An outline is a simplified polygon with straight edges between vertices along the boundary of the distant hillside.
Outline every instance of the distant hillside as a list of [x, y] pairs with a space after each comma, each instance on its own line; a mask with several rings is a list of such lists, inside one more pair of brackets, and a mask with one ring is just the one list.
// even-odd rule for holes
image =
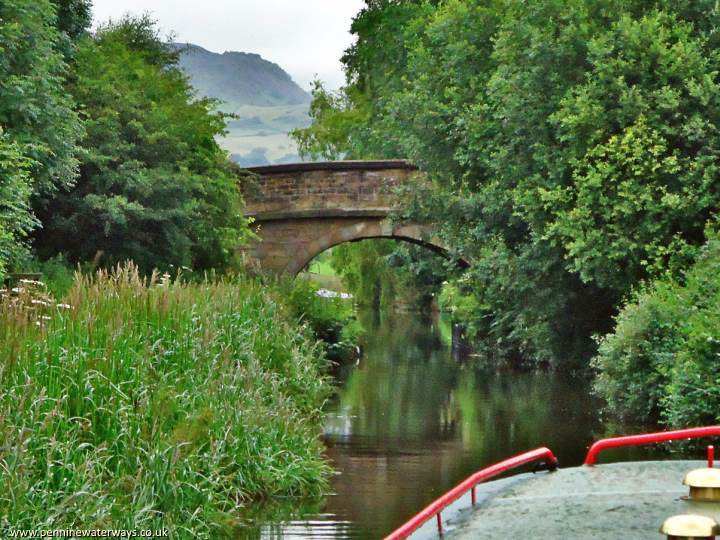
[[199, 95], [216, 98], [224, 102], [220, 109], [237, 116], [228, 121], [228, 134], [219, 142], [230, 154], [233, 160], [245, 167], [269, 164], [300, 161], [296, 144], [287, 134], [293, 129], [307, 126], [311, 123], [308, 113], [311, 96], [300, 88], [281, 67], [265, 60], [256, 54], [234, 52], [214, 53], [192, 44], [177, 43], [172, 45], [182, 51], [180, 65], [188, 74]]
[[279, 66], [264, 59], [257, 54], [238, 52], [213, 53], [193, 44], [175, 43], [175, 47], [184, 51], [181, 56], [180, 65], [190, 76], [193, 85], [201, 95], [216, 97], [227, 104], [220, 107], [227, 112], [236, 112], [241, 106], [256, 106], [265, 107], [309, 104], [311, 97]]

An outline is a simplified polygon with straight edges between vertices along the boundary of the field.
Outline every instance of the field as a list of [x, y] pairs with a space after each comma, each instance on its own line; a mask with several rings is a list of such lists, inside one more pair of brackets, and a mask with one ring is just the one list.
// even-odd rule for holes
[[288, 132], [295, 128], [304, 127], [309, 125], [308, 104], [301, 105], [265, 107], [241, 106], [231, 110], [239, 117], [228, 122], [228, 134], [219, 141], [222, 147], [233, 155], [235, 159], [245, 166], [259, 165], [280, 162], [299, 161], [297, 147], [294, 141], [289, 137]]

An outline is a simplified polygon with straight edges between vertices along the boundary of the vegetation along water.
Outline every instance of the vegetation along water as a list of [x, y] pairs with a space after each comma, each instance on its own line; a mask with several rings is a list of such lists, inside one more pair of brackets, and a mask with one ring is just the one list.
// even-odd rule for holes
[[[167, 41], [149, 14], [92, 23], [91, 0], [1, 0], [0, 10], [0, 529], [106, 528], [167, 529], [178, 539], [292, 533], [286, 522], [307, 523], [325, 511], [363, 537], [375, 537], [421, 502], [401, 487], [408, 475], [434, 495], [483, 462], [561, 437], [585, 443], [591, 431], [640, 423], [671, 427], [718, 422], [720, 331], [720, 40], [720, 9], [716, 0], [366, 0], [352, 23], [353, 45], [341, 56], [347, 83], [337, 90], [315, 82], [312, 101], [281, 69], [252, 55], [221, 55]], [[232, 129], [238, 138], [265, 124], [280, 131], [274, 157], [294, 159], [285, 131], [296, 118], [293, 139], [305, 159], [408, 159], [418, 168], [417, 181], [395, 193], [403, 203], [382, 226], [405, 225], [432, 232], [444, 255], [389, 240], [340, 244], [320, 256], [300, 280], [263, 275], [248, 255], [259, 228], [246, 213], [243, 194], [263, 187], [220, 146]], [[284, 92], [246, 100], [263, 89], [255, 77], [213, 99], [217, 79], [227, 69], [263, 70]], [[414, 309], [436, 319], [354, 317], [351, 303], [368, 310]], [[314, 281], [352, 294], [353, 302], [319, 295]], [[448, 350], [448, 334], [473, 352], [460, 361]], [[254, 109], [269, 103], [286, 108], [266, 118]], [[579, 449], [556, 444], [572, 463]], [[380, 498], [376, 471], [387, 465]], [[267, 526], [266, 507], [277, 515]]]
[[240, 527], [236, 511], [252, 501], [277, 496], [317, 496], [325, 491], [329, 469], [322, 458], [322, 446], [317, 436], [321, 419], [320, 408], [329, 392], [324, 353], [308, 327], [297, 325], [289, 307], [259, 283], [240, 279], [189, 283], [156, 274], [144, 279], [132, 265], [87, 277], [79, 275], [61, 305], [34, 295], [4, 295], [0, 307], [0, 353], [3, 359], [0, 388], [3, 476], [0, 512], [7, 528], [100, 528], [156, 530], [168, 527], [182, 536], [220, 537]]
[[[354, 279], [361, 294], [366, 286], [353, 275], [368, 268], [386, 288], [374, 297], [388, 299], [399, 283], [412, 283], [414, 291], [439, 299], [439, 305], [465, 324], [477, 344], [500, 360], [559, 369], [588, 369], [588, 360], [597, 353], [597, 337], [609, 334], [592, 366], [600, 375], [596, 388], [615, 415], [669, 425], [717, 421], [717, 408], [697, 396], [716, 394], [716, 347], [720, 333], [712, 304], [720, 284], [712, 270], [720, 196], [718, 7], [714, 1], [550, 0], [449, 1], [443, 2], [369, 2], [352, 23], [357, 42], [345, 53], [346, 86], [334, 92], [317, 82], [311, 107], [312, 126], [293, 132], [305, 156], [317, 159], [407, 158], [419, 166], [427, 180], [408, 190], [406, 208], [398, 218], [432, 225], [453, 256], [473, 262], [464, 272], [413, 247], [363, 249], [359, 244], [344, 248], [345, 268], [335, 270]], [[670, 321], [676, 315], [694, 313], [699, 313], [682, 324]]]

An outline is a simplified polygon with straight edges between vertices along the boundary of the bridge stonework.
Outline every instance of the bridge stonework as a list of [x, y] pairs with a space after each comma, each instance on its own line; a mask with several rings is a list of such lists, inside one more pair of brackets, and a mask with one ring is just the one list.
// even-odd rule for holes
[[396, 192], [397, 187], [409, 183], [417, 173], [416, 168], [406, 161], [394, 160], [390, 161], [348, 161], [293, 164], [250, 168], [258, 180], [245, 187], [245, 214], [253, 218], [257, 239], [245, 250], [245, 254], [262, 270], [280, 274], [284, 273], [295, 276], [319, 253], [338, 244], [372, 238], [393, 238], [421, 244], [440, 252], [446, 251], [434, 238], [430, 227], [409, 223], [395, 223], [388, 217], [403, 204]]

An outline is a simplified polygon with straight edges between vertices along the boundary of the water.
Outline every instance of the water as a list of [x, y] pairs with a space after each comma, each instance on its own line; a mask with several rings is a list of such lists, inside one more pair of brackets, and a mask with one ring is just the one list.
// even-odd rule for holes
[[539, 446], [550, 446], [564, 467], [581, 464], [587, 445], [598, 435], [597, 404], [590, 395], [588, 380], [559, 373], [499, 371], [479, 357], [459, 359], [452, 354], [449, 325], [441, 319], [412, 314], [359, 314], [367, 333], [363, 341], [363, 356], [359, 362], [338, 366], [336, 374], [340, 390], [328, 406], [324, 432], [328, 456], [338, 473], [332, 480], [332, 493], [325, 500], [300, 511], [299, 519], [278, 520], [261, 528], [261, 538], [381, 538], [441, 494], [478, 469], [519, 452]]

